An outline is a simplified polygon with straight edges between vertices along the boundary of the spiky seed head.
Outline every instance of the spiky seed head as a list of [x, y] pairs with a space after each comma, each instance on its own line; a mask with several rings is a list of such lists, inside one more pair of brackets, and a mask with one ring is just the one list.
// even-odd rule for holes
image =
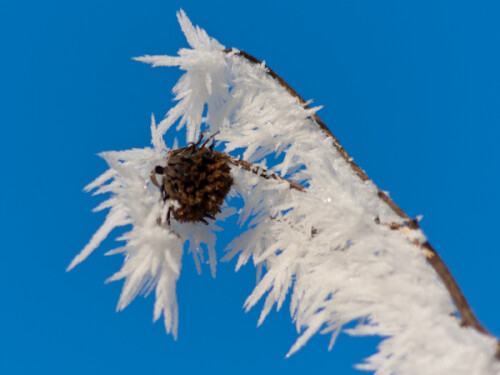
[[213, 218], [218, 213], [225, 197], [230, 190], [233, 180], [229, 173], [230, 169], [227, 160], [223, 155], [208, 148], [192, 146], [171, 150], [167, 158], [167, 164], [163, 171], [162, 189], [164, 193], [164, 199], [173, 199], [179, 203], [179, 207], [172, 210], [174, 218], [181, 222], [195, 222], [199, 221], [206, 222], [204, 218]]

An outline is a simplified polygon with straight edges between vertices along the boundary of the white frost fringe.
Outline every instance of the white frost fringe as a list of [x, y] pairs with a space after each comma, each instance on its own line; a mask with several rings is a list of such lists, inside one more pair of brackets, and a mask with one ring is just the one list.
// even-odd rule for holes
[[[375, 222], [376, 217], [383, 223], [401, 223], [401, 219], [378, 198], [376, 187], [370, 182], [361, 182], [311, 117], [318, 108], [306, 109], [268, 74], [264, 64], [254, 65], [234, 53], [221, 52], [225, 47], [192, 24], [181, 9], [177, 18], [191, 48], [179, 50], [178, 56], [146, 56], [136, 59], [157, 66], [177, 66], [185, 72], [174, 88], [177, 104], [158, 125], [152, 124], [153, 149], [103, 153], [111, 169], [87, 188], [98, 188], [97, 193], [114, 193], [98, 209], [111, 208], [107, 220], [68, 268], [84, 260], [115, 227], [132, 223], [132, 229], [122, 237], [127, 245], [115, 251], [126, 253], [124, 266], [109, 280], [126, 279], [117, 309], [122, 309], [139, 293], [156, 289], [155, 319], [164, 314], [166, 331], [177, 333], [177, 308], [175, 285], [180, 273], [183, 244], [188, 239], [195, 259], [200, 256], [199, 243], [207, 243], [212, 270], [215, 274], [214, 227], [202, 224], [174, 225], [176, 234], [155, 223], [162, 210], [157, 191], [148, 182], [149, 172], [164, 159], [168, 151], [162, 138], [171, 126], [179, 120], [178, 128], [187, 125], [187, 142], [197, 139], [202, 128], [209, 128], [211, 134], [217, 132], [226, 152], [243, 149], [243, 159], [265, 165], [265, 157], [284, 153], [283, 161], [273, 171], [308, 186], [307, 193], [290, 190], [287, 184], [262, 179], [243, 171], [233, 169], [234, 191], [244, 199], [240, 221], [250, 220], [249, 229], [231, 243], [226, 259], [239, 254], [237, 269], [251, 258], [255, 265], [267, 270], [244, 305], [248, 310], [266, 295], [259, 325], [275, 304], [280, 308], [291, 288], [291, 315], [301, 335], [289, 351], [288, 356], [299, 350], [317, 332], [332, 332], [332, 345], [340, 329], [349, 322], [358, 321], [358, 326], [345, 331], [352, 335], [377, 335], [385, 337], [375, 354], [357, 367], [380, 374], [500, 374], [500, 363], [494, 358], [496, 341], [472, 329], [460, 328], [450, 297], [419, 249], [399, 233]], [[422, 244], [426, 239], [419, 231], [417, 236]]]

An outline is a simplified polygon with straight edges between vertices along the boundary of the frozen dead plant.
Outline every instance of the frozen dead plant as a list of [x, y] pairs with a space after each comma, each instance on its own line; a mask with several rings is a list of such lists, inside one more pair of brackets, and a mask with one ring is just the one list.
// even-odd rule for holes
[[[204, 256], [199, 244], [205, 243], [212, 274], [216, 268], [215, 233], [219, 228], [214, 222], [235, 213], [230, 197], [239, 196], [245, 204], [238, 214], [248, 229], [232, 241], [223, 259], [238, 257], [236, 269], [252, 260], [263, 275], [244, 305], [248, 310], [265, 297], [259, 325], [274, 306], [280, 307], [291, 292], [291, 315], [300, 335], [287, 355], [295, 353], [316, 333], [331, 333], [331, 347], [342, 327], [350, 322], [359, 322], [355, 327], [344, 331], [352, 335], [376, 335], [384, 337], [376, 352], [357, 367], [380, 374], [499, 374], [500, 368], [498, 341], [488, 333], [476, 319], [450, 273], [419, 227], [417, 220], [412, 220], [385, 194], [376, 187], [353, 161], [316, 114], [317, 108], [312, 108], [275, 73], [258, 60], [241, 51], [226, 48], [197, 27], [180, 11], [177, 18], [191, 48], [180, 49], [177, 56], [146, 56], [136, 59], [157, 66], [176, 66], [185, 72], [173, 89], [177, 103], [158, 124], [152, 119], [152, 148], [102, 153], [110, 169], [85, 188], [97, 194], [109, 193], [109, 197], [96, 210], [110, 209], [105, 222], [70, 265], [71, 269], [91, 254], [115, 227], [130, 225], [131, 229], [119, 238], [125, 245], [108, 253], [124, 253], [124, 265], [109, 280], [125, 279], [117, 309], [123, 309], [140, 293], [155, 292], [154, 319], [163, 315], [167, 332], [177, 335], [177, 305], [175, 287], [180, 273], [184, 244], [188, 243], [198, 268]], [[188, 146], [168, 148], [163, 139], [173, 124], [186, 128]], [[281, 155], [280, 163], [266, 170], [266, 157]], [[230, 155], [243, 149], [241, 160]], [[214, 150], [215, 137], [220, 151]]]

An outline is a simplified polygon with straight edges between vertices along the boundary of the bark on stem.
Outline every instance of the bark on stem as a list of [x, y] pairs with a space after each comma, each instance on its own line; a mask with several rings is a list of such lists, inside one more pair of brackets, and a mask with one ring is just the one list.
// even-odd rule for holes
[[[482, 325], [476, 318], [465, 297], [445, 263], [428, 241], [424, 243], [414, 242], [423, 252], [430, 265], [431, 265], [447, 289], [461, 317], [461, 325], [464, 327], [471, 327], [482, 333], [494, 337]], [[313, 120], [327, 136], [331, 138], [334, 146], [343, 158], [362, 181], [366, 181], [370, 180], [364, 171], [358, 166], [317, 114], [314, 113]], [[420, 230], [420, 226], [416, 220], [411, 220], [407, 214], [398, 206], [394, 203], [390, 197], [378, 188], [378, 197], [385, 203], [400, 217], [406, 220], [408, 225], [404, 227], [411, 230]], [[293, 90], [289, 84], [270, 68], [266, 66], [268, 74], [287, 90], [290, 95], [298, 99], [305, 109], [311, 109], [307, 103], [298, 93]], [[246, 52], [234, 49], [224, 49], [223, 53], [232, 53], [241, 57], [255, 64], [261, 64], [261, 61]], [[250, 171], [254, 168], [250, 163], [238, 160], [237, 164], [229, 159], [231, 163]], [[496, 356], [500, 361], [500, 343], [497, 338], [497, 351]], [[267, 177], [280, 178], [275, 175], [266, 175]], [[301, 186], [294, 184], [300, 187], [302, 191], [306, 189]], [[398, 228], [394, 227], [393, 229], [401, 229], [402, 225]], [[291, 188], [293, 183], [289, 181]]]

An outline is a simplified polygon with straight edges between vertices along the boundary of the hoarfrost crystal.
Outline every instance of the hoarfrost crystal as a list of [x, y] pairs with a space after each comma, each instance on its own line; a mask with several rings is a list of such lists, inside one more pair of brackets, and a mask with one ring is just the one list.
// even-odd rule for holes
[[[248, 229], [232, 242], [224, 259], [238, 256], [237, 269], [251, 260], [264, 274], [244, 304], [248, 310], [265, 297], [259, 325], [274, 305], [281, 309], [287, 293], [291, 293], [291, 314], [300, 335], [288, 354], [298, 351], [316, 332], [331, 333], [333, 342], [345, 324], [358, 321], [358, 325], [345, 331], [352, 335], [377, 335], [385, 337], [377, 352], [358, 368], [374, 371], [378, 374], [487, 374], [500, 373], [499, 363], [494, 358], [495, 340], [472, 329], [460, 328], [448, 293], [417, 247], [405, 236], [380, 223], [405, 224], [379, 197], [374, 183], [361, 181], [312, 118], [318, 108], [305, 107], [271, 76], [264, 64], [253, 64], [239, 55], [237, 50], [228, 51], [203, 30], [193, 26], [181, 10], [177, 16], [191, 49], [180, 49], [178, 56], [146, 56], [136, 59], [157, 66], [177, 66], [186, 72], [174, 87], [177, 103], [159, 125], [152, 124], [153, 148], [102, 154], [111, 168], [87, 188], [98, 188], [97, 193], [111, 192], [112, 196], [97, 209], [111, 208], [106, 221], [83, 251], [71, 264], [70, 268], [85, 259], [114, 227], [132, 224], [132, 229], [122, 237], [127, 245], [112, 252], [125, 252], [125, 265], [109, 280], [126, 279], [118, 308], [123, 308], [139, 293], [156, 289], [155, 320], [164, 312], [166, 330], [176, 333], [177, 319], [175, 284], [180, 272], [183, 243], [190, 238], [194, 255], [199, 242], [207, 242], [212, 269], [215, 274], [214, 225], [173, 223], [170, 229], [156, 224], [164, 209], [155, 190], [148, 181], [150, 171], [165, 158], [167, 150], [162, 138], [173, 123], [187, 127], [187, 141], [195, 141], [204, 128], [215, 134], [227, 153], [244, 148], [242, 159], [265, 166], [266, 157], [285, 153], [282, 160], [272, 171], [307, 186], [307, 193], [291, 190], [286, 182], [263, 179], [233, 167], [231, 173], [234, 182], [233, 193], [241, 196], [245, 202], [240, 214], [241, 222], [249, 220]], [[426, 241], [421, 231], [415, 231], [412, 240]]]

